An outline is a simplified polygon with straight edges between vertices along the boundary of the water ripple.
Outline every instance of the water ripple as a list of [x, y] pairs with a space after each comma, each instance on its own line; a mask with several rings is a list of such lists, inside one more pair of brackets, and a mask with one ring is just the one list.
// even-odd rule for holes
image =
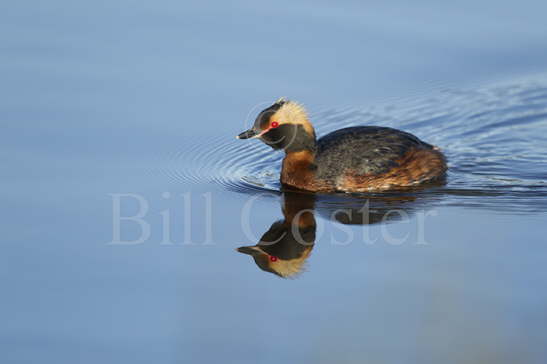
[[[547, 211], [547, 82], [523, 81], [494, 87], [471, 90], [441, 90], [431, 97], [360, 109], [325, 110], [311, 115], [319, 136], [340, 128], [357, 125], [379, 125], [395, 127], [408, 131], [442, 148], [449, 160], [448, 185], [424, 193], [447, 205], [454, 205], [516, 211]], [[209, 182], [215, 183], [229, 190], [246, 193], [261, 191], [280, 191], [279, 172], [282, 154], [273, 152], [259, 143], [244, 143], [221, 135], [196, 140], [166, 157], [160, 172], [171, 180], [198, 184]]]

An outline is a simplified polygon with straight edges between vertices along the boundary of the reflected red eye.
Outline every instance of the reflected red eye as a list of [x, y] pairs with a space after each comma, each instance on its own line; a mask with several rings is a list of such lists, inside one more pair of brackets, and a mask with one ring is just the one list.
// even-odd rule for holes
[[271, 128], [277, 128], [279, 125], [279, 123], [275, 121], [274, 120], [271, 124]]
[[277, 261], [278, 258], [274, 256], [271, 256], [269, 257], [270, 261], [274, 262]]

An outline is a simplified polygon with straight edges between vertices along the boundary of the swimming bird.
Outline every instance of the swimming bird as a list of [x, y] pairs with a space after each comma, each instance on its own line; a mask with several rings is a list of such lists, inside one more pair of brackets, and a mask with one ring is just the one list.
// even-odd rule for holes
[[421, 140], [412, 134], [392, 128], [377, 126], [359, 126], [343, 128], [330, 133], [318, 139], [304, 107], [297, 102], [281, 98], [267, 108], [260, 112], [251, 128], [239, 134], [238, 139], [257, 138], [275, 150], [282, 150], [286, 153], [282, 163], [280, 180], [283, 185], [293, 188], [316, 192], [358, 192], [383, 191], [414, 186], [443, 179], [447, 170], [446, 159], [438, 148]]

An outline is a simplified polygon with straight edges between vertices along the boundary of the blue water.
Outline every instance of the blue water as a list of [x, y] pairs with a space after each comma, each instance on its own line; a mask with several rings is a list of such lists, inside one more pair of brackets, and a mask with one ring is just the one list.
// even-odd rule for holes
[[[366, 4], [358, 2], [247, 2], [213, 3], [121, 1], [0, 2], [0, 157], [2, 162], [0, 282], [0, 362], [5, 363], [222, 363], [544, 363], [547, 359], [546, 341], [547, 227], [547, 27], [545, 2], [405, 2]], [[317, 224], [315, 247], [296, 279], [283, 279], [259, 269], [250, 257], [234, 251], [238, 246], [255, 244], [290, 204], [277, 183], [281, 156], [256, 141], [234, 140], [261, 108], [283, 95], [306, 104], [319, 135], [352, 124], [384, 125], [404, 129], [444, 149], [450, 167], [446, 185], [422, 190], [361, 196], [317, 196], [314, 213]], [[356, 209], [368, 201], [373, 209], [371, 225], [329, 218], [336, 209]], [[119, 242], [116, 238], [116, 197], [123, 217], [143, 212], [143, 225], [129, 220], [120, 221]], [[394, 218], [383, 216], [390, 210], [397, 211]]]

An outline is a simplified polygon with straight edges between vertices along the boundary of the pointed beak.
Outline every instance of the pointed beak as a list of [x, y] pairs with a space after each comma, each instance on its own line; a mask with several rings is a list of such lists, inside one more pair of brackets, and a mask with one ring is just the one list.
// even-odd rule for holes
[[256, 248], [253, 246], [243, 246], [236, 249], [236, 250], [241, 253], [245, 254], [252, 255], [256, 254], [257, 252]]
[[248, 130], [243, 132], [236, 136], [237, 139], [246, 139], [253, 138], [259, 135], [254, 129], [250, 129]]

